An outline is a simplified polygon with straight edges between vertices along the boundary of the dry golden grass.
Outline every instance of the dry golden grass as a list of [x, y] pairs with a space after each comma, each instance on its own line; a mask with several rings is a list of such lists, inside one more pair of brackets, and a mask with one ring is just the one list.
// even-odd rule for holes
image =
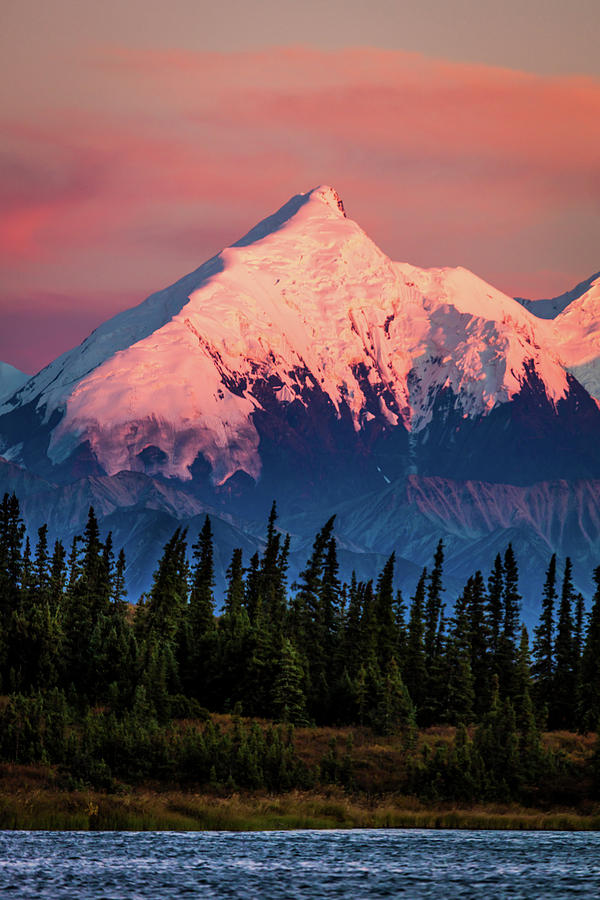
[[[377, 827], [600, 830], [600, 804], [589, 799], [591, 788], [589, 766], [596, 740], [595, 735], [579, 735], [567, 732], [551, 732], [542, 738], [547, 747], [561, 752], [582, 774], [566, 778], [564, 788], [551, 803], [539, 799], [527, 801], [542, 808], [528, 808], [513, 804], [459, 805], [445, 803], [427, 804], [397, 793], [397, 786], [406, 762], [402, 737], [376, 737], [368, 728], [297, 728], [293, 734], [297, 753], [309, 767], [315, 767], [328, 751], [331, 739], [336, 738], [339, 757], [343, 757], [351, 734], [353, 767], [357, 789], [351, 796], [336, 786], [315, 791], [270, 795], [265, 792], [183, 791], [175, 785], [149, 784], [133, 789], [123, 785], [118, 793], [67, 789], [70, 782], [53, 767], [0, 764], [0, 828], [138, 830], [264, 830], [298, 828], [373, 828]], [[417, 749], [452, 743], [456, 729], [447, 726], [424, 729], [418, 737]], [[212, 719], [224, 730], [233, 727], [233, 717], [219, 714]]]
[[37, 789], [25, 794], [0, 792], [0, 827], [7, 829], [55, 830], [60, 829], [93, 830], [280, 830], [304, 828], [444, 828], [546, 830], [600, 830], [600, 809], [587, 816], [568, 809], [542, 812], [517, 806], [498, 805], [465, 807], [444, 804], [430, 809], [409, 797], [390, 797], [380, 801], [350, 798], [335, 790], [324, 792], [292, 792], [277, 797], [262, 793], [244, 794], [234, 793], [227, 797], [175, 791], [157, 792], [142, 790], [123, 795], [110, 795], [87, 791], [64, 792], [48, 789]]

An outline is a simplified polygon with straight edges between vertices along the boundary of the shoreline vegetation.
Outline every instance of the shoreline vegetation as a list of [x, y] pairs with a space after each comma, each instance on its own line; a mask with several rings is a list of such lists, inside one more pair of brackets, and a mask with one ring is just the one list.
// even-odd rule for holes
[[504, 804], [464, 807], [444, 804], [436, 807], [424, 806], [408, 797], [389, 798], [375, 804], [335, 794], [326, 795], [313, 792], [294, 792], [280, 796], [234, 794], [230, 797], [167, 791], [162, 792], [139, 790], [125, 796], [100, 794], [96, 792], [57, 792], [40, 790], [28, 795], [26, 801], [19, 795], [12, 796], [0, 792], [0, 830], [41, 831], [228, 831], [243, 832], [288, 830], [415, 829], [565, 831], [600, 831], [600, 811], [585, 816], [570, 809], [543, 811]]
[[246, 563], [240, 548], [233, 548], [224, 597], [215, 598], [213, 533], [208, 515], [189, 554], [186, 530], [177, 529], [165, 546], [149, 592], [135, 606], [126, 601], [124, 552], [115, 557], [111, 533], [102, 539], [92, 507], [84, 531], [67, 552], [59, 539], [51, 552], [45, 524], [31, 542], [15, 494], [0, 503], [0, 828], [121, 829], [233, 829], [395, 827], [600, 829], [600, 567], [593, 573], [597, 588], [588, 613], [574, 585], [571, 561], [567, 558], [561, 579], [555, 555], [549, 561], [532, 645], [521, 621], [518, 563], [511, 545], [498, 554], [487, 580], [478, 570], [455, 597], [444, 589], [444, 546], [439, 541], [430, 569], [423, 569], [408, 603], [394, 586], [395, 554], [389, 557], [376, 581], [341, 580], [333, 517], [316, 534], [310, 555], [295, 584], [288, 586], [289, 537], [277, 531], [275, 503], [270, 511], [264, 548]]
[[[246, 790], [224, 784], [186, 786], [155, 781], [134, 785], [114, 781], [107, 789], [74, 781], [67, 766], [0, 764], [0, 830], [103, 831], [258, 831], [312, 829], [375, 829], [380, 828], [427, 829], [600, 831], [600, 801], [589, 799], [595, 737], [565, 732], [547, 733], [541, 738], [545, 747], [561, 754], [565, 762], [563, 775], [530, 791], [524, 802], [450, 802], [442, 800], [423, 800], [395, 789], [393, 784], [402, 782], [404, 749], [399, 738], [378, 736], [365, 727], [353, 734], [353, 787], [323, 782], [310, 789], [293, 789], [285, 791]], [[321, 757], [326, 746], [348, 743], [349, 729], [309, 728], [296, 730], [295, 751], [308, 768]], [[419, 751], [427, 755], [455, 740], [454, 728], [430, 728], [418, 734]], [[219, 715], [214, 725], [227, 733], [238, 727], [234, 716]], [[206, 723], [194, 723], [199, 729]]]

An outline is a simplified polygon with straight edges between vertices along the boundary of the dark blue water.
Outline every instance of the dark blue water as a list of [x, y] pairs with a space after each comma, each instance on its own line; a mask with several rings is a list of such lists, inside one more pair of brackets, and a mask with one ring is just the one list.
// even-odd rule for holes
[[181, 897], [228, 898], [353, 898], [510, 898], [600, 897], [600, 833], [548, 833], [391, 830], [359, 831], [240, 833], [219, 832], [187, 833], [0, 832], [0, 894], [7, 897], [82, 900], [168, 900]]

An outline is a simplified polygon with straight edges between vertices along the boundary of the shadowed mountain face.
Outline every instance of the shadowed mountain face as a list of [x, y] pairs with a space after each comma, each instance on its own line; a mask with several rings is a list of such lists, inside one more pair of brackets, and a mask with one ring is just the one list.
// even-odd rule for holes
[[522, 305], [536, 316], [543, 319], [554, 319], [568, 307], [572, 303], [577, 300], [589, 291], [596, 281], [600, 279], [600, 272], [598, 272], [578, 284], [572, 289], [558, 296], [553, 298], [533, 300], [522, 298], [514, 298]]
[[[600, 480], [559, 481], [517, 486], [412, 475], [370, 491], [353, 481], [343, 501], [321, 503], [315, 495], [280, 502], [280, 527], [291, 534], [290, 582], [296, 578], [310, 552], [313, 536], [329, 515], [335, 513], [341, 570], [348, 575], [354, 568], [361, 579], [375, 578], [393, 550], [397, 559], [397, 584], [409, 598], [423, 566], [429, 566], [439, 538], [445, 540], [447, 601], [451, 605], [457, 592], [477, 566], [487, 575], [496, 556], [511, 540], [519, 555], [525, 622], [534, 625], [545, 570], [551, 552], [574, 559], [578, 590], [591, 591], [591, 573], [600, 558]], [[116, 547], [124, 546], [127, 559], [127, 581], [132, 600], [150, 588], [152, 571], [164, 545], [178, 526], [186, 527], [193, 543], [207, 514], [211, 516], [216, 545], [217, 592], [223, 591], [226, 569], [234, 547], [242, 547], [246, 563], [255, 551], [262, 552], [269, 502], [257, 501], [247, 516], [230, 512], [231, 503], [207, 504], [192, 493], [189, 485], [180, 486], [139, 473], [120, 473], [114, 476], [88, 476], [67, 485], [54, 485], [14, 465], [0, 461], [0, 493], [14, 490], [21, 499], [23, 513], [33, 537], [39, 525], [48, 522], [50, 541], [59, 537], [67, 542], [83, 531], [89, 506], [93, 504], [103, 532], [112, 531]]]
[[598, 287], [594, 278], [554, 320], [543, 321], [465, 269], [424, 270], [388, 259], [348, 216], [334, 189], [322, 187], [293, 199], [235, 244], [180, 281], [102, 325], [82, 343], [16, 389], [0, 407], [1, 480], [4, 486], [23, 494], [25, 514], [32, 527], [47, 519], [54, 534], [81, 529], [90, 503], [127, 549], [132, 596], [148, 586], [151, 568], [170, 533], [180, 522], [194, 530], [208, 511], [215, 519], [222, 572], [233, 546], [258, 549], [271, 500], [277, 497], [282, 525], [293, 533], [292, 566], [300, 565], [316, 529], [335, 511], [343, 561], [368, 578], [393, 549], [401, 559], [400, 578], [408, 589], [419, 567], [429, 562], [438, 538], [447, 541], [447, 571], [458, 584], [477, 567], [487, 570], [510, 538], [527, 559], [523, 569], [532, 604], [550, 552], [569, 553], [581, 562], [581, 584], [587, 584], [598, 544], [596, 479], [600, 481], [600, 414], [594, 361], [600, 354], [595, 328]]
[[23, 385], [28, 380], [29, 376], [10, 365], [0, 361], [0, 404], [5, 399], [9, 397]]

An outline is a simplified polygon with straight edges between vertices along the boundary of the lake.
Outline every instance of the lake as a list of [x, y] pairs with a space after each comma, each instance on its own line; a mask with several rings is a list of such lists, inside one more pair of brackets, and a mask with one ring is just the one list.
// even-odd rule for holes
[[169, 832], [0, 832], [0, 894], [6, 897], [93, 900], [169, 900], [180, 897], [225, 898], [353, 898], [497, 898], [600, 897], [600, 832], [524, 832], [405, 830], [348, 831], [226, 832], [177, 833]]

